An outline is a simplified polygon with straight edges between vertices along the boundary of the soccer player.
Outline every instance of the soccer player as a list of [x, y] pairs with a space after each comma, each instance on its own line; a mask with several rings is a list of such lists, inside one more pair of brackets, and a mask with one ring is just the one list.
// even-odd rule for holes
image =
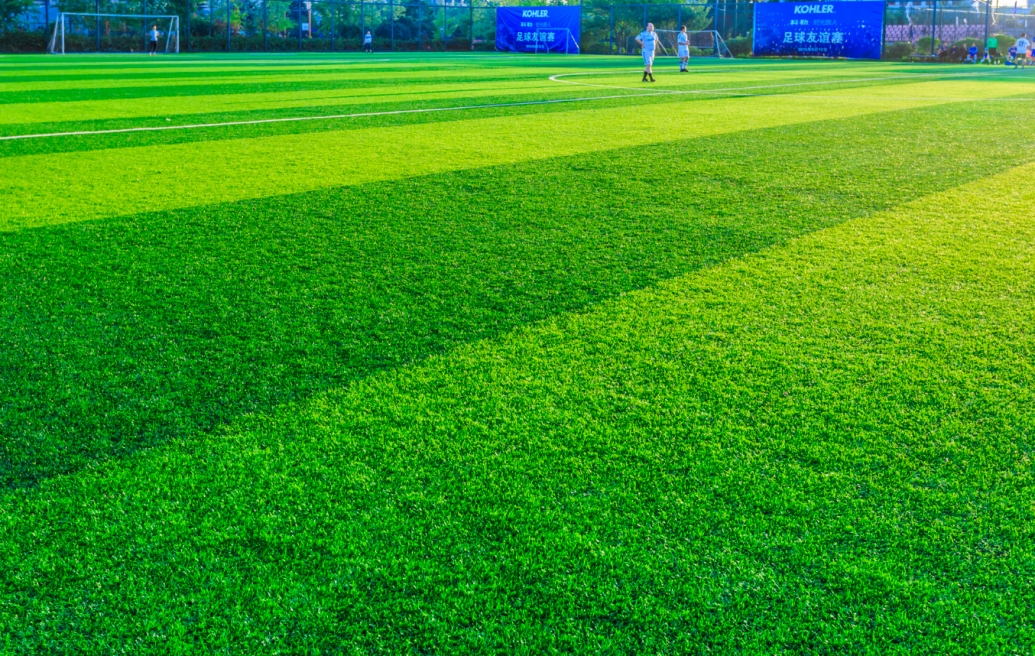
[[657, 38], [653, 23], [648, 23], [644, 31], [639, 34], [635, 39], [641, 46], [645, 67], [642, 81], [647, 82], [649, 77], [650, 83], [655, 81], [652, 74], [652, 65], [654, 57]]
[[1017, 52], [1015, 62], [1019, 62], [1020, 66], [1023, 67], [1030, 64], [1028, 50], [1032, 43], [1026, 38], [1026, 33], [1022, 33], [1021, 37], [1015, 42], [1016, 52]]
[[683, 24], [677, 37], [677, 46], [681, 72], [688, 72], [689, 48], [689, 41], [687, 33], [687, 28]]
[[149, 33], [149, 56], [157, 56], [158, 37], [159, 33], [157, 29], [157, 25], [153, 25]]
[[372, 52], [372, 35], [370, 30], [367, 30], [363, 38], [363, 50], [369, 53]]
[[993, 64], [998, 63], [998, 38], [991, 36], [987, 39], [985, 55], [981, 63]]

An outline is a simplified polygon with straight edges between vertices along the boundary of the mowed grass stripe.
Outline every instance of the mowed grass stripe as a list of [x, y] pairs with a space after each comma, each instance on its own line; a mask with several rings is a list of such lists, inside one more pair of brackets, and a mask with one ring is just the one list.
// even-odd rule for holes
[[[145, 69], [135, 73], [99, 72], [92, 78], [85, 79], [81, 76], [62, 76], [44, 80], [8, 79], [0, 83], [0, 103], [20, 102], [18, 94], [31, 94], [40, 102], [62, 101], [71, 92], [87, 97], [110, 91], [112, 96], [122, 99], [189, 94], [212, 94], [212, 84], [224, 88], [217, 93], [231, 93], [237, 87], [248, 93], [256, 86], [273, 83], [287, 86], [310, 84], [317, 90], [324, 83], [348, 80], [353, 87], [375, 87], [389, 85], [429, 83], [441, 78], [471, 81], [484, 80], [542, 79], [545, 72], [606, 70], [611, 67], [632, 70], [628, 59], [611, 59], [606, 62], [594, 62], [551, 61], [549, 65], [541, 64], [500, 66], [498, 61], [482, 66], [438, 66], [428, 69], [425, 64], [403, 61], [373, 60], [364, 64], [351, 63], [337, 67], [267, 67], [222, 69], [216, 70], [197, 68], [174, 72], [164, 69]], [[765, 67], [750, 68], [720, 65], [712, 67], [698, 66], [693, 69], [696, 77], [742, 78], [746, 81], [763, 80], [770, 74]], [[860, 73], [877, 76], [891, 69], [876, 67], [861, 71], [813, 67], [792, 71], [781, 69], [782, 76], [819, 77], [834, 80]], [[904, 70], [917, 75], [932, 75], [930, 71]], [[51, 92], [53, 99], [39, 92]]]
[[164, 448], [8, 495], [0, 509], [0, 629], [15, 651], [109, 652], [131, 643], [136, 654], [204, 650], [510, 653], [861, 651], [925, 654], [1023, 651], [1035, 641], [1031, 623], [1035, 553], [1032, 474], [1035, 324], [1033, 186], [1016, 184], [1035, 173], [1029, 165], [620, 299], [589, 312], [472, 346], [240, 424], [221, 436]]
[[[322, 80], [314, 79], [293, 80], [289, 76], [267, 82], [251, 82], [243, 79], [236, 84], [195, 84], [191, 86], [162, 85], [158, 79], [149, 84], [127, 87], [73, 89], [50, 91], [8, 92], [2, 96], [0, 106], [5, 110], [24, 110], [23, 104], [39, 103], [45, 108], [50, 104], [59, 110], [66, 104], [70, 108], [80, 103], [102, 103], [106, 100], [128, 101], [130, 109], [140, 106], [141, 101], [188, 95], [204, 97], [231, 94], [251, 94], [279, 92], [332, 91], [347, 86], [351, 88], [366, 88], [372, 91], [395, 86], [401, 81], [419, 84], [440, 76], [424, 71], [419, 74], [399, 73], [394, 66], [372, 73], [368, 72], [373, 64], [360, 73], [334, 75]], [[508, 82], [523, 78], [530, 80], [541, 79], [544, 75], [524, 69], [517, 70], [448, 68], [441, 71], [441, 77], [454, 82], [467, 78], [489, 82]], [[500, 74], [498, 76], [488, 75], [488, 71]]]
[[[88, 94], [77, 89], [70, 91], [75, 97], [68, 101], [49, 101], [39, 98], [21, 101], [17, 93], [0, 94], [8, 103], [0, 113], [0, 124], [54, 122], [74, 117], [78, 120], [192, 114], [199, 111], [198, 96], [203, 95], [206, 112], [217, 110], [224, 106], [245, 110], [275, 105], [280, 101], [285, 106], [305, 106], [305, 99], [350, 98], [355, 102], [407, 94], [417, 98], [429, 94], [500, 89], [548, 90], [552, 93], [576, 92], [564, 86], [586, 86], [578, 94], [583, 94], [597, 82], [610, 85], [620, 80], [635, 88], [636, 71], [627, 67], [621, 70], [589, 68], [599, 71], [600, 75], [586, 76], [587, 68], [554, 68], [530, 71], [522, 68], [487, 68], [464, 75], [458, 74], [462, 69], [445, 70], [439, 75], [401, 76], [391, 69], [369, 74], [344, 72], [325, 83], [293, 82], [290, 76], [276, 77], [267, 85], [205, 84], [200, 95], [194, 88], [167, 87], [161, 80], [152, 80], [149, 88], [139, 88], [142, 97], [127, 97], [120, 91], [99, 89], [95, 99], [85, 99]], [[756, 85], [772, 81], [772, 72], [718, 68], [714, 70], [705, 69], [689, 78], [661, 75], [661, 83], [652, 88], [717, 88]], [[862, 76], [828, 75], [820, 69], [780, 75], [783, 84], [855, 85], [869, 81], [875, 83], [934, 76], [909, 73], [870, 74]], [[575, 74], [560, 85], [548, 79], [550, 75]], [[957, 76], [975, 76], [972, 70]]]
[[[228, 201], [462, 169], [579, 154], [620, 147], [644, 147], [668, 141], [833, 118], [844, 118], [943, 103], [913, 98], [918, 92], [937, 88], [939, 82], [899, 86], [906, 99], [865, 99], [831, 95], [830, 99], [787, 96], [708, 101], [665, 105], [665, 112], [644, 111], [641, 107], [589, 110], [398, 127], [321, 133], [318, 142], [302, 143], [293, 135], [210, 143], [205, 157], [198, 157], [199, 144], [182, 144], [63, 154], [59, 157], [40, 155], [4, 158], [5, 175], [0, 181], [0, 191], [7, 199], [0, 211], [0, 231], [138, 213], [140, 207], [126, 202], [127, 198], [145, 200], [151, 210], [193, 206], [217, 200]], [[972, 81], [951, 83], [956, 93], [980, 96], [1023, 92], [1032, 86], [1013, 82]], [[39, 188], [62, 190], [41, 199]]]
[[5, 106], [0, 122], [28, 125], [44, 122], [52, 123], [74, 117], [79, 120], [128, 119], [144, 117], [160, 117], [197, 114], [200, 110], [217, 112], [299, 107], [315, 105], [340, 106], [362, 105], [388, 101], [408, 101], [475, 98], [490, 96], [535, 93], [540, 96], [585, 94], [585, 90], [566, 88], [541, 77], [531, 80], [496, 80], [467, 84], [451, 82], [438, 85], [424, 84], [357, 88], [352, 82], [331, 85], [323, 89], [307, 88], [291, 91], [284, 91], [285, 85], [273, 84], [279, 90], [261, 93], [222, 93], [205, 97], [194, 95], [172, 95], [164, 98], [130, 99], [111, 99], [62, 103], [27, 103]]
[[[416, 109], [456, 108], [456, 97], [431, 102], [418, 96], [398, 102], [372, 103], [354, 109], [364, 110], [346, 119], [321, 117], [341, 115], [341, 107], [316, 105], [258, 110], [138, 118], [0, 125], [0, 157], [163, 144], [242, 138], [279, 134], [297, 134], [337, 130], [468, 119], [495, 116], [570, 110], [566, 103], [542, 102], [542, 94], [533, 92], [503, 96], [486, 96], [477, 101], [477, 106], [458, 112], [409, 112]], [[559, 100], [571, 97], [588, 108], [636, 106], [711, 99], [718, 83], [701, 84], [696, 76], [688, 83], [673, 86], [667, 79], [652, 92], [637, 88], [633, 90], [598, 89], [584, 86], [593, 99], [585, 100], [574, 90], [570, 96], [561, 93]], [[741, 94], [729, 90], [737, 87], [720, 86], [723, 96], [793, 93], [809, 95], [800, 88], [778, 85], [748, 85]], [[907, 84], [909, 77], [896, 75], [862, 83], [858, 77], [831, 87], [824, 81], [819, 88], [827, 94], [839, 88], [873, 88], [866, 85]], [[185, 130], [134, 131], [122, 133], [104, 133], [111, 130], [185, 125], [194, 126]], [[2, 138], [11, 135], [32, 135], [36, 134], [63, 134], [62, 138]], [[1020, 94], [1005, 98], [1012, 102], [1028, 102], [1027, 96]], [[986, 97], [983, 102], [1000, 102], [1005, 99]], [[269, 119], [297, 119], [302, 120], [268, 122]], [[974, 77], [973, 68], [964, 75]], [[944, 88], [936, 92], [944, 96]]]
[[630, 149], [198, 208], [9, 233], [0, 238], [0, 321], [0, 435], [0, 481], [7, 486], [31, 485], [42, 479], [227, 424], [242, 413], [259, 412], [399, 366], [639, 288], [986, 175], [989, 151], [1015, 163], [1031, 157], [1025, 124], [978, 117], [972, 105], [947, 106], [826, 122], [804, 132], [799, 125], [671, 143], [646, 162], [641, 151]]
[[[300, 119], [304, 124], [323, 117], [329, 122], [318, 128], [308, 128], [303, 131], [355, 128], [357, 121], [351, 120], [373, 114], [425, 109], [453, 108], [471, 112], [485, 112], [495, 109], [494, 105], [511, 104], [516, 112], [522, 104], [540, 104], [545, 112], [551, 103], [580, 102], [586, 109], [709, 99], [720, 97], [804, 93], [813, 82], [785, 84], [743, 84], [732, 86], [727, 82], [676, 84], [667, 81], [649, 88], [601, 85], [580, 86], [561, 84], [548, 79], [538, 79], [533, 83], [511, 86], [456, 88], [453, 92], [425, 93], [415, 89], [412, 94], [402, 90], [376, 95], [354, 94], [344, 90], [337, 94], [290, 94], [282, 98], [273, 98], [244, 106], [232, 102], [232, 96], [220, 99], [226, 103], [226, 111], [198, 113], [200, 106], [209, 109], [221, 103], [206, 104], [186, 97], [181, 107], [194, 109], [192, 113], [141, 116], [134, 118], [99, 118], [50, 122], [0, 124], [0, 157], [37, 152], [63, 152], [78, 150], [79, 137], [88, 138], [81, 149], [85, 150], [97, 147], [94, 139], [108, 131], [149, 132], [138, 128], [164, 128], [186, 126], [193, 130], [207, 130], [221, 123], [228, 128], [243, 125], [260, 125], [269, 119]], [[909, 84], [909, 75], [886, 78], [844, 80], [833, 86], [821, 81], [816, 88], [826, 92], [838, 89], [857, 89], [880, 85]], [[50, 144], [27, 146], [12, 143], [35, 139], [47, 136]], [[211, 136], [191, 136], [188, 140], [208, 140]], [[344, 126], [341, 122], [343, 113], [351, 118]], [[216, 132], [214, 138], [234, 138]]]

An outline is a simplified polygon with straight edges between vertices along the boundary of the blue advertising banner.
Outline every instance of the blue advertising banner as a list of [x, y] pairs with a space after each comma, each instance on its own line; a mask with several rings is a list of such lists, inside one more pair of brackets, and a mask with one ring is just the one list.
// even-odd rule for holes
[[537, 7], [496, 7], [496, 49], [501, 51], [520, 52], [550, 52], [576, 54], [579, 50], [581, 6], [539, 6]]
[[884, 3], [879, 1], [849, 1], [824, 3], [802, 2], [761, 2], [754, 4], [753, 53], [760, 56], [802, 56], [841, 57], [859, 59], [879, 59], [881, 55]]

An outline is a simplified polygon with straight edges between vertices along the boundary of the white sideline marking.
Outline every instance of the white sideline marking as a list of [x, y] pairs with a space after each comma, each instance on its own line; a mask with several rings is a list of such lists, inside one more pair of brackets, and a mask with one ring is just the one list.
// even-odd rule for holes
[[658, 91], [646, 93], [530, 101], [415, 109], [299, 117], [291, 117], [199, 124], [141, 127], [103, 130], [0, 136], [0, 141], [54, 137], [91, 135], [192, 129], [216, 127], [322, 120], [437, 112], [454, 111], [462, 111], [480, 109], [581, 102], [595, 100], [623, 98], [633, 96], [652, 96], [669, 95], [665, 92]]
[[[789, 87], [900, 79], [910, 79], [920, 77], [958, 77], [965, 76], [978, 77], [1001, 76], [993, 73], [919, 74], [764, 85], [718, 89], [675, 90], [663, 89], [648, 91], [640, 87], [623, 87], [574, 82], [559, 78], [574, 75], [607, 74], [596, 71], [550, 75], [549, 81], [576, 85], [636, 91], [638, 93], [600, 96], [458, 106], [312, 116], [278, 118], [166, 126], [154, 126], [101, 130], [92, 130], [0, 136], [0, 141], [7, 141], [58, 137], [164, 131], [294, 122], [411, 114], [525, 106], [573, 103], [633, 97], [704, 94], [751, 96], [763, 96], [772, 94], [749, 94], [742, 91]], [[914, 100], [965, 100], [958, 98], [919, 98]], [[985, 98], [973, 100], [1031, 100], [1012, 98]], [[831, 98], [831, 96], [811, 96], [795, 95], [804, 98]], [[883, 98], [891, 101], [897, 98]]]

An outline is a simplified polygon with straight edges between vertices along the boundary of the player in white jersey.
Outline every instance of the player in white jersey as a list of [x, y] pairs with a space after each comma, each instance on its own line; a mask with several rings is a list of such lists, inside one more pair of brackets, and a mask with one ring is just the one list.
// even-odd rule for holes
[[641, 46], [645, 67], [642, 81], [647, 82], [649, 77], [650, 83], [655, 81], [652, 74], [652, 67], [657, 40], [657, 36], [652, 23], [647, 23], [645, 30], [638, 35], [635, 40]]
[[1015, 68], [1018, 63], [1022, 68], [1027, 65], [1032, 65], [1029, 56], [1028, 50], [1031, 46], [1031, 42], [1027, 38], [1026, 32], [1022, 34], [1015, 44], [1017, 49], [1017, 55], [1015, 61]]
[[678, 56], [680, 64], [680, 72], [688, 72], [689, 48], [689, 40], [686, 26], [683, 24], [677, 37], [677, 44]]

